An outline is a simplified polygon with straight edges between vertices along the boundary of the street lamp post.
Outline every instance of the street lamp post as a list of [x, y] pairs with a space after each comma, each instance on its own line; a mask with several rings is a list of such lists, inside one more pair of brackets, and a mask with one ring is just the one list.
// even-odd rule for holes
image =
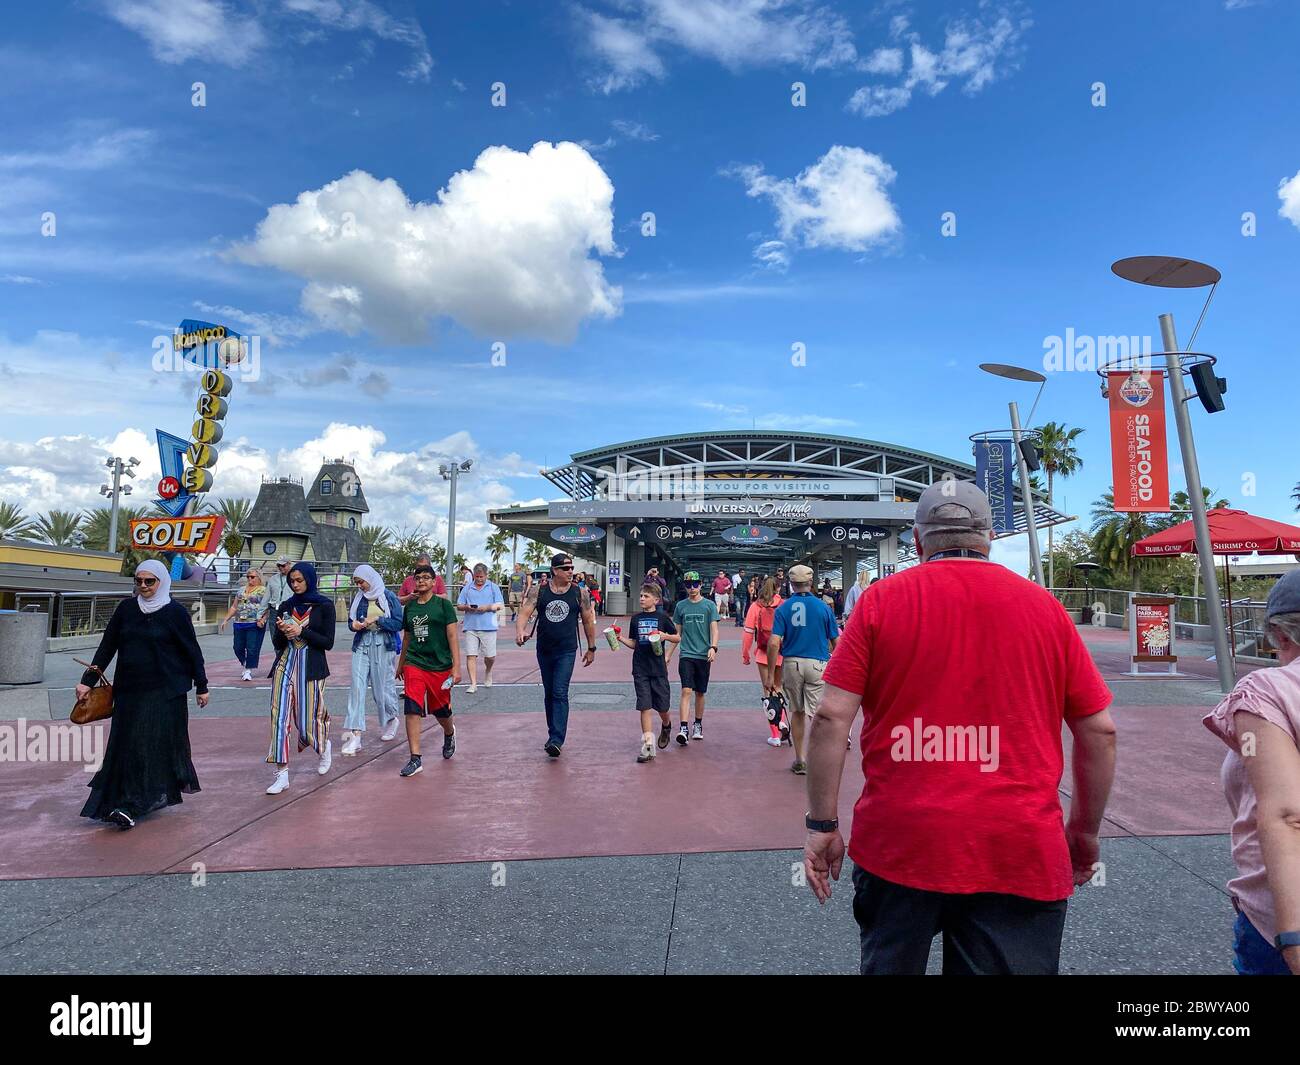
[[457, 481], [459, 474], [469, 472], [472, 466], [472, 460], [467, 459], [458, 463], [454, 461], [439, 465], [439, 471], [444, 479], [450, 481], [448, 531], [445, 565], [445, 583], [448, 596], [453, 598], [453, 573], [455, 549], [456, 512], [457, 498]]
[[105, 466], [112, 471], [113, 479], [112, 485], [101, 485], [100, 494], [111, 498], [110, 522], [108, 534], [108, 553], [117, 553], [117, 532], [119, 509], [119, 496], [124, 495], [131, 495], [132, 486], [120, 484], [122, 476], [132, 480], [135, 475], [135, 469], [141, 461], [132, 457], [125, 461], [119, 457], [113, 457], [105, 461]]
[[[1013, 442], [1016, 454], [1018, 475], [1027, 527], [1029, 546], [1034, 579], [1040, 586], [1045, 586], [1042, 562], [1037, 532], [1033, 495], [1029, 482], [1028, 469], [1022, 446], [1022, 430], [1017, 402], [1011, 401], [1009, 405]], [[1005, 364], [983, 363], [979, 368], [993, 375], [1016, 381], [1040, 384], [1040, 389], [1030, 413], [1030, 422], [1046, 382], [1046, 376], [1034, 370]]]
[[[1167, 256], [1137, 256], [1116, 261], [1110, 269], [1120, 278], [1148, 286], [1180, 289], [1209, 287], [1209, 293], [1185, 353], [1179, 349], [1172, 315], [1166, 313], [1159, 316], [1171, 400], [1173, 404], [1195, 536], [1199, 566], [1203, 576], [1221, 691], [1231, 692], [1236, 680], [1221, 601], [1191, 422], [1186, 408], [1189, 398], [1183, 380], [1183, 355], [1198, 358], [1192, 354], [1195, 340], [1222, 275], [1215, 267], [1197, 261]], [[1226, 382], [1219, 380], [1213, 387], [1216, 397], [1220, 388], [1226, 389]], [[1216, 406], [1206, 408], [1222, 410], [1223, 404], [1220, 398]], [[1198, 394], [1202, 383], [1197, 380]]]

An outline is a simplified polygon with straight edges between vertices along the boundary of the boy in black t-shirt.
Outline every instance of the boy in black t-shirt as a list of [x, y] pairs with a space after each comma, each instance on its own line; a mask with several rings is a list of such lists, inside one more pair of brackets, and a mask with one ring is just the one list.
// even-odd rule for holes
[[653, 713], [658, 712], [662, 727], [657, 742], [659, 750], [668, 747], [672, 726], [669, 711], [671, 697], [666, 663], [673, 646], [681, 641], [672, 619], [663, 611], [661, 604], [662, 591], [657, 584], [647, 583], [640, 591], [640, 613], [633, 615], [629, 621], [628, 635], [618, 635], [619, 641], [633, 650], [632, 671], [637, 706], [640, 712], [642, 741], [637, 761], [642, 764], [650, 761], [657, 755], [653, 730]]

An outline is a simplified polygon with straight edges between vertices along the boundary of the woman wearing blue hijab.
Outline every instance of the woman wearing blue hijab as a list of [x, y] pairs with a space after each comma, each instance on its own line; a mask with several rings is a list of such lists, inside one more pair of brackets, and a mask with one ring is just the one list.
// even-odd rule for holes
[[288, 581], [293, 594], [278, 607], [272, 638], [277, 655], [272, 671], [271, 739], [267, 762], [277, 764], [278, 774], [266, 794], [277, 795], [288, 787], [289, 733], [295, 726], [298, 732], [297, 747], [299, 753], [311, 746], [320, 755], [318, 774], [327, 774], [331, 765], [331, 745], [328, 735], [329, 717], [325, 704], [325, 679], [330, 675], [325, 653], [333, 647], [335, 632], [335, 611], [333, 602], [317, 591], [318, 578], [314, 566], [306, 562], [296, 562], [290, 571]]

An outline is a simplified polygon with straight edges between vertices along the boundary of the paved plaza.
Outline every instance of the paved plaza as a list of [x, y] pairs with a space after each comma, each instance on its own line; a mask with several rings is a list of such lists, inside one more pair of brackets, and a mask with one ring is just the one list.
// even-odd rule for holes
[[[804, 781], [789, 772], [790, 752], [767, 747], [754, 670], [740, 664], [740, 631], [725, 623], [701, 741], [663, 751], [652, 765], [636, 765], [637, 736], [627, 653], [601, 651], [593, 668], [575, 670], [569, 742], [556, 762], [541, 752], [545, 731], [534, 650], [503, 645], [491, 689], [454, 693], [460, 749], [449, 763], [435, 756], [417, 778], [399, 779], [406, 743], [380, 741], [372, 712], [361, 755], [336, 758], [323, 777], [311, 752], [291, 763], [292, 787], [278, 798], [263, 794], [272, 774], [266, 763], [268, 680], [242, 683], [226, 637], [202, 637], [213, 694], [207, 710], [191, 707], [191, 741], [202, 792], [124, 832], [78, 817], [88, 775], [79, 763], [18, 761], [0, 767], [0, 970], [9, 973], [215, 972], [852, 973], [858, 963], [848, 870], [825, 908], [799, 883]], [[1084, 887], [1071, 902], [1061, 960], [1066, 973], [1230, 973], [1232, 909], [1224, 885], [1231, 876], [1227, 808], [1217, 778], [1224, 750], [1198, 720], [1219, 699], [1207, 648], [1185, 645], [1184, 678], [1127, 678], [1127, 633], [1087, 627], [1082, 633], [1114, 694], [1119, 738], [1117, 775], [1102, 835], [1106, 885]], [[67, 716], [80, 668], [62, 653], [49, 655], [44, 685], [0, 690], [0, 726], [49, 729]], [[335, 651], [328, 697], [337, 737], [346, 701], [349, 653]], [[846, 764], [841, 816], [846, 821], [863, 783], [856, 753]], [[1068, 767], [1060, 795], [1069, 804]]]

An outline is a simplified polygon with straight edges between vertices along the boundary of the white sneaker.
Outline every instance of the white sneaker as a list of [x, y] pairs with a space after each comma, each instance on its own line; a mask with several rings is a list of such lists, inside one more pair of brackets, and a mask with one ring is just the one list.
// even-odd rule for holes
[[475, 683], [471, 683], [467, 688], [467, 692], [470, 694], [476, 693], [477, 689], [477, 685]]
[[395, 737], [397, 732], [399, 718], [394, 717], [384, 729], [381, 735], [381, 739], [386, 742], [392, 741]]
[[349, 732], [344, 738], [341, 748], [341, 755], [346, 756], [351, 756], [355, 754], [359, 743], [359, 735], [355, 733]]
[[645, 763], [654, 759], [656, 755], [656, 751], [653, 736], [648, 736], [643, 739], [637, 759], [637, 763]]
[[776, 747], [781, 747], [783, 743], [782, 739], [779, 737], [775, 737], [769, 736], [766, 741], [769, 746]]
[[242, 674], [242, 681], [251, 681], [252, 677], [251, 670], [245, 669]]
[[485, 678], [484, 683], [485, 688], [491, 688], [493, 685], [491, 674], [490, 676], [490, 672]]
[[332, 740], [327, 740], [325, 750], [321, 756], [317, 772], [322, 775], [328, 773], [332, 764]]
[[289, 785], [289, 774], [287, 768], [278, 771], [276, 778], [270, 787], [266, 790], [266, 794], [271, 795], [276, 795], [286, 790]]

